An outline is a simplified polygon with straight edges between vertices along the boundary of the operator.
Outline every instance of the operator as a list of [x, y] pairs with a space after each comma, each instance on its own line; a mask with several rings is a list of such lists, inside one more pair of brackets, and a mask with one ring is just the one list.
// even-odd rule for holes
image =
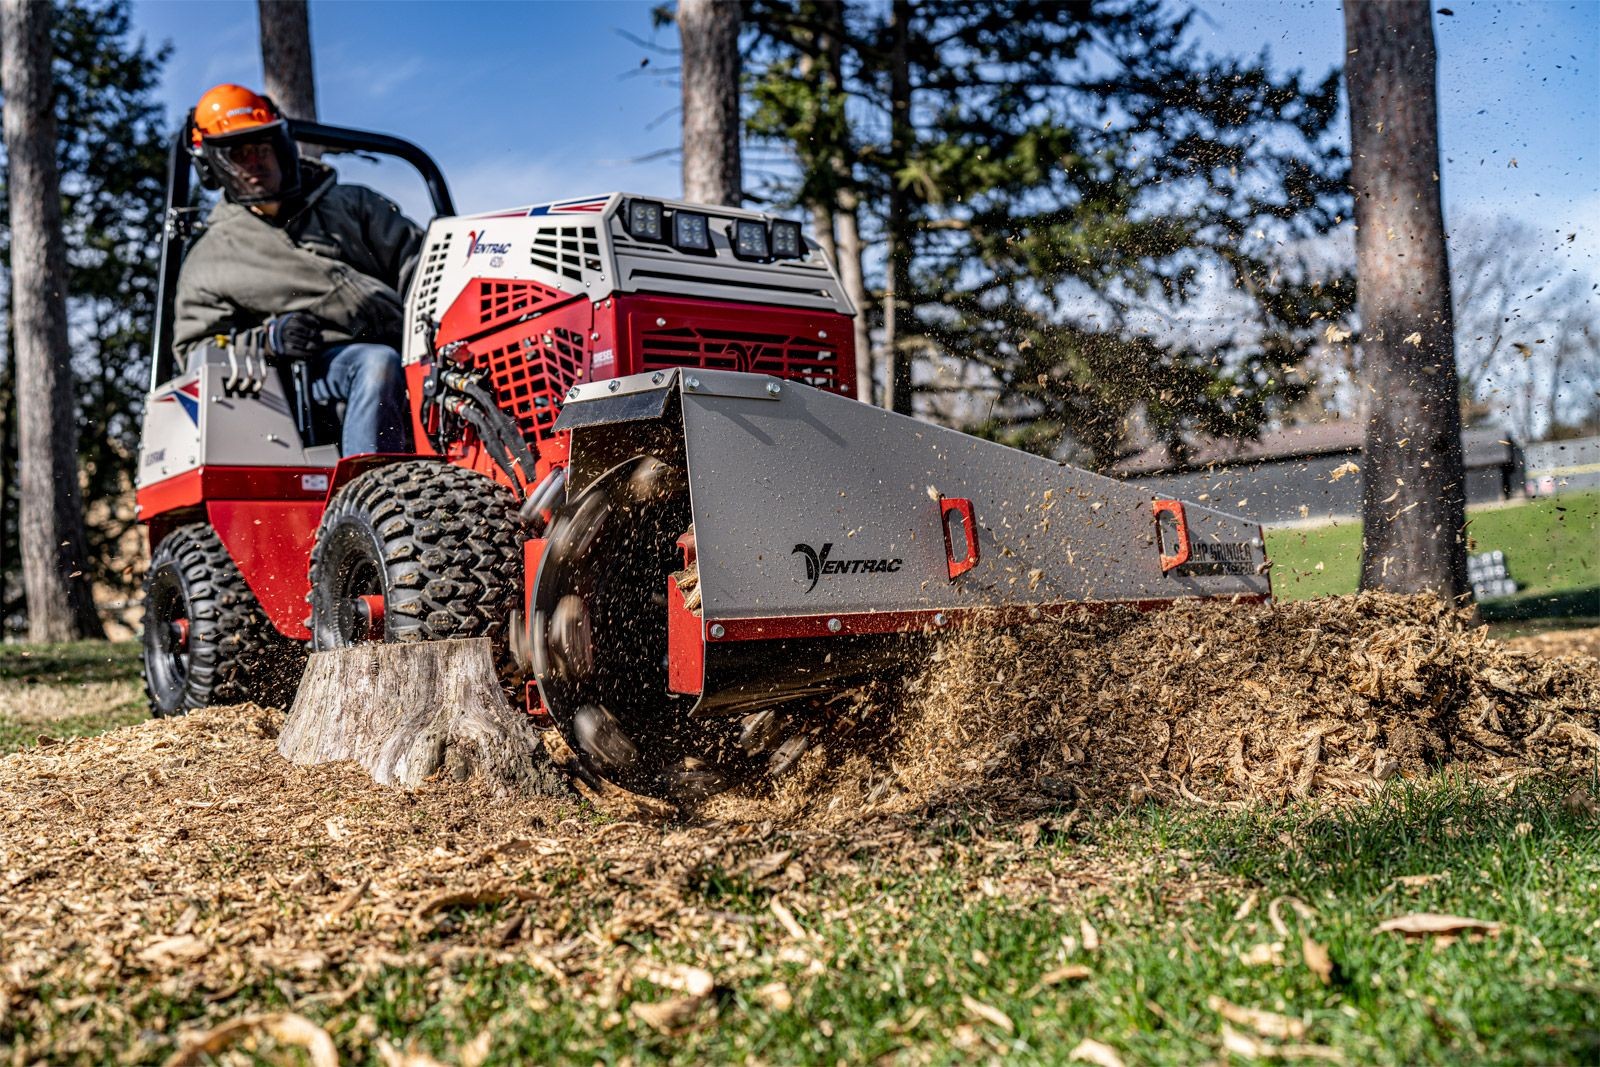
[[224, 83], [205, 92], [193, 112], [190, 152], [204, 185], [223, 191], [183, 261], [176, 294], [174, 348], [183, 355], [220, 336], [257, 330], [252, 340], [278, 360], [306, 360], [313, 404], [346, 403], [341, 435], [341, 454], [409, 451], [409, 419], [399, 352], [403, 318], [401, 293], [415, 266], [424, 234], [391, 201], [366, 187], [338, 183], [331, 167], [301, 158], [282, 115], [270, 99], [240, 86]]

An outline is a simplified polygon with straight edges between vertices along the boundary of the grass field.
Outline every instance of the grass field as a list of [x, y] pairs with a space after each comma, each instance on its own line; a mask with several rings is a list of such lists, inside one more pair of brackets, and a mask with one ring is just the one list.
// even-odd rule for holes
[[[1499, 549], [1506, 553], [1512, 576], [1524, 587], [1522, 596], [1535, 597], [1571, 591], [1592, 590], [1596, 610], [1578, 614], [1600, 614], [1600, 491], [1591, 491], [1509, 505], [1472, 509], [1469, 513], [1469, 532], [1474, 553]], [[1268, 553], [1273, 562], [1273, 592], [1282, 599], [1298, 599], [1355, 592], [1358, 582], [1361, 545], [1361, 524], [1355, 521], [1314, 527], [1268, 530]]]
[[0, 645], [0, 755], [37, 743], [40, 736], [58, 739], [88, 735], [142, 720], [149, 714], [141, 682], [140, 646], [136, 643], [87, 642], [57, 645]]

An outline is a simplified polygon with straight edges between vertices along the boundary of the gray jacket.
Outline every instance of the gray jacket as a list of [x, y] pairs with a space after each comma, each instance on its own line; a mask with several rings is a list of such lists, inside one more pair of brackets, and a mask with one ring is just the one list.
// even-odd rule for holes
[[191, 246], [182, 265], [175, 302], [174, 349], [183, 355], [216, 335], [254, 328], [275, 314], [307, 310], [326, 322], [323, 340], [329, 346], [360, 339], [400, 345], [403, 317], [401, 294], [415, 265], [424, 234], [390, 200], [363, 186], [339, 184], [333, 171], [322, 164], [304, 163], [302, 177], [307, 193], [292, 207], [293, 215], [272, 220], [225, 199], [212, 208], [204, 230]]

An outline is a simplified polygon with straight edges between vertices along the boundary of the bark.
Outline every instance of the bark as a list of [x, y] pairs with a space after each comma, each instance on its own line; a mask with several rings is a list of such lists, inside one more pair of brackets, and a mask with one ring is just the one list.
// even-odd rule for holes
[[476, 776], [500, 793], [563, 795], [570, 792], [563, 777], [553, 768], [528, 715], [510, 706], [497, 679], [490, 642], [482, 639], [367, 645], [312, 654], [279, 739], [279, 753], [296, 764], [311, 765], [343, 760], [357, 761], [378, 783], [414, 790], [438, 772], [457, 782]]
[[682, 45], [682, 114], [684, 199], [694, 202], [738, 206], [742, 201], [739, 80], [741, 67], [738, 43], [741, 15], [737, 0], [679, 0], [676, 17]]
[[265, 91], [286, 115], [292, 118], [316, 121], [317, 112], [307, 0], [258, 0], [260, 42], [265, 80]]
[[[838, 269], [843, 287], [856, 312], [852, 321], [858, 396], [863, 402], [874, 403], [874, 362], [868, 325], [871, 299], [865, 287], [859, 226], [859, 196], [855, 189], [852, 162], [854, 147], [847, 134], [839, 143], [824, 147], [826, 164], [832, 172], [833, 202], [812, 204], [818, 242]], [[845, 90], [842, 79], [845, 26], [845, 3], [841, 0], [817, 5], [825, 28], [818, 38], [819, 61], [816, 66], [818, 97], [843, 101]]]
[[68, 269], [64, 250], [51, 69], [51, 4], [21, 0], [0, 0], [0, 77], [4, 93], [4, 133], [7, 152], [11, 227], [12, 327], [18, 407], [18, 475], [21, 553], [31, 641], [56, 641], [105, 637], [88, 585], [83, 512], [77, 464], [77, 421], [67, 324]]
[[1352, 173], [1357, 231], [1357, 262], [1365, 381], [1370, 399], [1364, 450], [1362, 588], [1401, 592], [1434, 592], [1447, 597], [1470, 596], [1465, 563], [1465, 485], [1447, 253], [1440, 196], [1435, 51], [1429, 7], [1419, 0], [1346, 0], [1347, 68], [1352, 134]]
[[[908, 200], [896, 175], [891, 173], [886, 222], [888, 282], [884, 306], [885, 330], [885, 349], [890, 369], [886, 407], [900, 414], [912, 415], [912, 383], [910, 353], [902, 335], [910, 324], [907, 314], [910, 291], [909, 271], [911, 251], [911, 231]], [[909, 0], [895, 0], [892, 7], [890, 72], [890, 162], [892, 167], [903, 165], [911, 142], [910, 118], [911, 96], [908, 45], [908, 33], [912, 10]]]

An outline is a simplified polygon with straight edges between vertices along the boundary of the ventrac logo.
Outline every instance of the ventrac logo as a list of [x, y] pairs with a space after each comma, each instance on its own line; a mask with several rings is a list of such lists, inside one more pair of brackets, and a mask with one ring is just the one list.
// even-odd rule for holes
[[845, 574], [881, 573], [898, 571], [902, 565], [902, 559], [865, 559], [835, 560], [829, 558], [833, 546], [832, 542], [823, 544], [820, 551], [804, 543], [795, 546], [791, 554], [802, 555], [805, 565], [806, 577], [810, 583], [806, 592], [813, 591], [822, 575]]
[[491, 243], [486, 240], [486, 231], [469, 231], [469, 235], [464, 262], [468, 261], [476, 254], [490, 254], [496, 256], [502, 256], [508, 253], [511, 247], [510, 243]]

